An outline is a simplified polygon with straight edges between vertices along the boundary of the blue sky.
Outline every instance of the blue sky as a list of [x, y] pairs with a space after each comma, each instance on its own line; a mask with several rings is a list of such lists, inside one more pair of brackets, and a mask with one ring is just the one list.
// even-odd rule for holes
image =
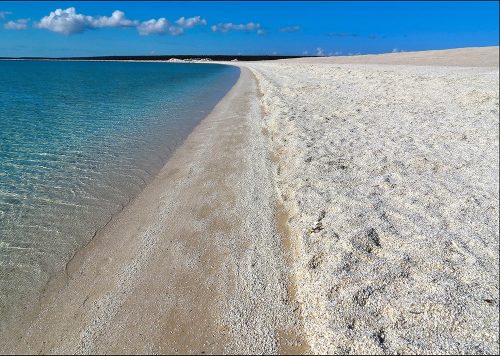
[[79, 56], [112, 55], [189, 54], [218, 54], [341, 55], [451, 48], [473, 46], [490, 46], [499, 44], [499, 2], [491, 2], [291, 2], [108, 2], [49, 1], [45, 2], [0, 2], [0, 56]]

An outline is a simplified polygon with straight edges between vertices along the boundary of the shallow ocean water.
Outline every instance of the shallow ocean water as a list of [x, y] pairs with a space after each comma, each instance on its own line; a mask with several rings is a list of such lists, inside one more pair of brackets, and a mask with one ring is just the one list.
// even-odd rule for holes
[[63, 268], [68, 259], [135, 196], [160, 169], [173, 151], [201, 119], [205, 117], [236, 81], [240, 71], [236, 68], [213, 64], [102, 62], [19, 61], [0, 61], [0, 330], [11, 316], [23, 309], [23, 303], [38, 293], [53, 275]]

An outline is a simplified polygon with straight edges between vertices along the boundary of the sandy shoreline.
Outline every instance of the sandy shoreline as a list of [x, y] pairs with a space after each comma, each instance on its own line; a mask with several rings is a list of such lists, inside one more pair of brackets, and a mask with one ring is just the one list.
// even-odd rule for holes
[[240, 79], [209, 116], [198, 125], [157, 176], [132, 203], [116, 216], [67, 267], [67, 278], [51, 288], [58, 292], [49, 295], [34, 318], [28, 324], [12, 328], [9, 334], [2, 336], [0, 351], [4, 353], [213, 353], [227, 352], [275, 353], [301, 350], [300, 327], [287, 291], [288, 280], [273, 212], [274, 192], [270, 176], [265, 174], [269, 167], [268, 153], [259, 122], [260, 110], [252, 74], [243, 68]]
[[14, 326], [0, 338], [0, 353], [449, 353], [498, 353], [499, 270], [498, 243], [498, 47], [366, 56], [227, 63], [242, 68], [240, 79], [206, 119], [197, 126], [153, 181], [68, 264], [67, 275], [55, 281], [39, 310], [27, 323]]

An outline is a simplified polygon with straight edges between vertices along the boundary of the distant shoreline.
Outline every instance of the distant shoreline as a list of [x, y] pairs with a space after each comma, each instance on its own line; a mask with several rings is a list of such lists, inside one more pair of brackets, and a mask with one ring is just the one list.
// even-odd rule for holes
[[97, 56], [75, 57], [0, 57], [0, 60], [51, 60], [70, 61], [74, 60], [85, 61], [162, 61], [171, 61], [175, 60], [188, 61], [253, 61], [272, 60], [285, 59], [306, 58], [312, 56], [274, 56], [254, 55], [250, 56], [234, 55], [158, 55], [154, 56]]
[[[389, 64], [393, 58], [405, 58], [409, 56], [415, 55], [419, 57], [423, 56], [427, 59], [434, 54], [442, 55], [443, 54], [448, 54], [445, 61], [449, 62], [449, 58], [455, 50], [459, 53], [463, 48], [458, 47], [438, 50], [434, 49], [411, 51], [404, 51], [397, 53], [388, 52], [386, 53], [370, 53], [355, 55], [315, 56], [305, 55], [286, 56], [272, 55], [204, 55], [200, 54], [190, 55], [120, 55], [98, 56], [47, 57], [37, 57], [33, 56], [19, 57], [0, 57], [0, 60], [43, 60], [66, 61], [132, 61], [137, 62], [141, 61], [162, 62], [166, 62], [185, 61], [189, 62], [218, 61], [222, 62], [233, 61], [263, 61], [272, 60], [295, 59], [301, 58], [306, 59], [325, 58], [358, 63], [362, 63], [366, 61], [382, 64], [382, 63]], [[467, 49], [474, 49], [479, 52], [484, 51], [488, 51], [493, 48], [498, 48], [498, 46], [481, 46], [477, 47], [467, 47]]]

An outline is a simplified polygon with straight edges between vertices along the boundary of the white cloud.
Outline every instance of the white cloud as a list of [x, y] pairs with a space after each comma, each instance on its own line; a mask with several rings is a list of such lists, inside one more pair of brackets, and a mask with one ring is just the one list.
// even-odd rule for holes
[[92, 17], [76, 13], [75, 8], [71, 7], [65, 10], [57, 9], [48, 16], [43, 17], [39, 22], [35, 24], [35, 27], [47, 29], [51, 31], [56, 32], [63, 33], [68, 35], [74, 33], [79, 33], [84, 31], [90, 24]]
[[158, 33], [165, 33], [166, 30], [170, 24], [165, 18], [160, 18], [158, 19], [151, 19], [147, 21], [142, 22], [138, 27], [138, 32], [142, 35], [146, 35]]
[[404, 50], [396, 48], [393, 48], [392, 53], [395, 53], [404, 52]]
[[307, 51], [306, 49], [304, 52], [303, 50], [303, 55], [308, 55], [309, 53], [308, 49]]
[[324, 49], [318, 47], [316, 50], [316, 55], [318, 56], [322, 56], [326, 55], [324, 53]]
[[41, 19], [40, 21], [35, 24], [35, 27], [69, 35], [83, 32], [87, 29], [121, 27], [134, 27], [138, 25], [138, 21], [133, 21], [126, 18], [124, 12], [117, 10], [113, 12], [111, 17], [102, 16], [94, 17], [76, 13], [76, 10], [73, 6], [64, 10], [62, 9], [57, 9]]
[[160, 18], [158, 19], [153, 19], [146, 21], [142, 22], [137, 28], [140, 35], [146, 36], [152, 34], [162, 34], [179, 35], [183, 33], [184, 31], [181, 27], [172, 26], [168, 20], [164, 18]]
[[4, 28], [8, 30], [25, 30], [29, 21], [29, 19], [17, 19], [19, 20], [11, 21], [10, 21], [4, 24]]
[[77, 13], [75, 7], [71, 7], [66, 9], [57, 9], [41, 19], [39, 22], [35, 23], [35, 27], [69, 35], [83, 32], [88, 29], [126, 27], [136, 27], [140, 35], [161, 34], [179, 35], [183, 33], [185, 28], [191, 28], [200, 25], [206, 25], [207, 21], [199, 16], [189, 18], [181, 17], [176, 22], [178, 26], [171, 23], [165, 18], [152, 19], [141, 22], [134, 20], [127, 19], [124, 12], [118, 10], [114, 11], [110, 17], [104, 16], [97, 16], [95, 17]]
[[207, 21], [199, 16], [195, 16], [195, 17], [188, 18], [182, 17], [177, 20], [176, 23], [180, 26], [184, 28], [191, 28], [200, 25], [206, 25]]
[[115, 10], [111, 17], [101, 16], [94, 18], [93, 17], [92, 26], [96, 28], [100, 28], [127, 27], [134, 27], [138, 25], [138, 21], [129, 20], [125, 16], [124, 12], [119, 10]]
[[0, 20], [1, 20], [5, 19], [8, 15], [12, 14], [11, 12], [7, 11], [0, 11]]
[[181, 17], [176, 22], [178, 26], [176, 26], [168, 21], [166, 18], [152, 19], [145, 21], [141, 22], [137, 27], [139, 34], [145, 36], [153, 34], [168, 34], [174, 36], [179, 35], [184, 33], [184, 28], [192, 28], [199, 25], [206, 25], [207, 21], [199, 16], [189, 18]]
[[249, 32], [254, 31], [258, 34], [263, 35], [267, 33], [262, 29], [260, 24], [258, 23], [250, 22], [246, 24], [221, 23], [219, 23], [216, 25], [211, 26], [211, 30], [214, 32], [220, 32], [241, 31], [245, 31]]
[[300, 30], [302, 28], [299, 26], [287, 26], [289, 27], [284, 27], [279, 30], [281, 32], [289, 33], [290, 32], [296, 32]]

